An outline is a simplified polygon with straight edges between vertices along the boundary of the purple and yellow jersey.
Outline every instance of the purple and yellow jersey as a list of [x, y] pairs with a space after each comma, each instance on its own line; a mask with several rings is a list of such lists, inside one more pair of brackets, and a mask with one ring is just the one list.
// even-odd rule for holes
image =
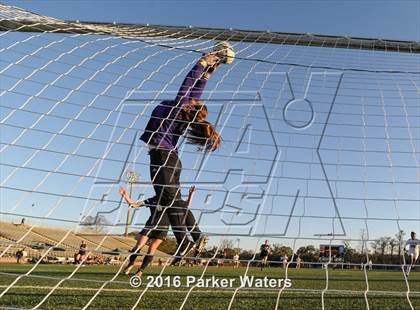
[[161, 102], [152, 112], [151, 117], [146, 126], [145, 130], [140, 139], [146, 143], [151, 145], [170, 150], [175, 150], [180, 136], [184, 134], [188, 126], [187, 122], [177, 119], [179, 111], [184, 105], [189, 103], [193, 99], [199, 100], [200, 99], [206, 84], [206, 80], [202, 77], [205, 70], [205, 66], [199, 62], [193, 67], [184, 80], [175, 99]]

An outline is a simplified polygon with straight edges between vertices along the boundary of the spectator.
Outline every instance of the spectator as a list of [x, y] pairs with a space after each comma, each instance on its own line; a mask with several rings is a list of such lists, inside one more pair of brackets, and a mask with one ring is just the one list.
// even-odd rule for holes
[[20, 264], [20, 262], [23, 256], [23, 250], [18, 250], [15, 255], [16, 255], [17, 263], [18, 264]]
[[75, 263], [77, 264], [83, 261], [83, 260], [86, 255], [87, 245], [85, 241], [83, 240], [79, 248], [79, 252], [75, 255]]

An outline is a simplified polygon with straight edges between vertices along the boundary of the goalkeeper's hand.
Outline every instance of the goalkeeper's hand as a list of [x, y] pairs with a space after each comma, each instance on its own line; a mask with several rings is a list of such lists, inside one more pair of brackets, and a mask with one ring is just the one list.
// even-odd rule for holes
[[220, 63], [220, 59], [217, 54], [213, 52], [214, 53], [210, 53], [204, 54], [200, 60], [200, 61], [206, 68], [213, 67], [217, 67]]
[[220, 58], [214, 53], [207, 53], [209, 54], [204, 54], [202, 58], [200, 59], [199, 63], [203, 65], [206, 68], [204, 73], [203, 75], [203, 79], [208, 80], [213, 72], [214, 72], [219, 65], [220, 63]]

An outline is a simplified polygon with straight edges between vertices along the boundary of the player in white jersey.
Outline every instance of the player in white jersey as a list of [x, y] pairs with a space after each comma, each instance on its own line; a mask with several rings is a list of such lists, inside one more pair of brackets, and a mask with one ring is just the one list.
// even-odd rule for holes
[[411, 233], [411, 238], [406, 241], [406, 248], [408, 245], [408, 254], [410, 258], [410, 264], [407, 269], [406, 274], [408, 276], [411, 270], [411, 267], [415, 265], [419, 255], [419, 250], [418, 245], [420, 244], [420, 240], [416, 239], [416, 234], [413, 230]]
[[235, 254], [233, 257], [233, 268], [235, 269], [239, 268], [240, 263], [239, 259], [239, 255], [240, 254], [236, 253]]

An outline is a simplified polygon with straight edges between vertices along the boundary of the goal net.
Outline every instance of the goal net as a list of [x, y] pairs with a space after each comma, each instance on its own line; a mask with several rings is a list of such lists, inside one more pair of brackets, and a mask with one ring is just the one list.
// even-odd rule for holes
[[[298, 307], [304, 296], [315, 307], [338, 307], [373, 308], [391, 304], [406, 309], [420, 307], [420, 279], [413, 266], [408, 276], [409, 257], [404, 250], [410, 232], [418, 230], [420, 197], [418, 153], [420, 131], [419, 81], [419, 42], [414, 42], [261, 31], [70, 21], [64, 21], [32, 13], [16, 7], [0, 5], [0, 131], [1, 205], [0, 258], [4, 260], [25, 247], [36, 251], [28, 268], [1, 271], [0, 306], [45, 308], [65, 290], [83, 290], [84, 296], [75, 307], [94, 308], [104, 304], [112, 292], [129, 294], [127, 308], [162, 307], [160, 298], [170, 296], [170, 306], [177, 308], [206, 308], [199, 302], [202, 296], [218, 296], [221, 308], [246, 308], [251, 297], [254, 309], [264, 305], [278, 309], [283, 304]], [[135, 239], [124, 238], [124, 233], [142, 230], [149, 215], [148, 209], [137, 209], [129, 214], [118, 192], [120, 185], [129, 188], [133, 197], [143, 199], [155, 195], [149, 176], [148, 146], [139, 140], [154, 107], [162, 101], [173, 99], [186, 74], [203, 54], [210, 52], [219, 41], [229, 41], [237, 54], [232, 64], [220, 66], [208, 82], [202, 98], [208, 107], [209, 119], [222, 135], [222, 148], [208, 154], [187, 143], [181, 143], [178, 152], [183, 164], [181, 183], [184, 196], [193, 184], [198, 189], [190, 208], [204, 233], [209, 236], [208, 252], [201, 259], [201, 269], [179, 269], [184, 278], [191, 271], [198, 279], [206, 279], [233, 265], [233, 254], [239, 252], [240, 267], [232, 277], [249, 275], [291, 278], [292, 287], [254, 288], [239, 286], [202, 291], [197, 285], [183, 285], [176, 290], [142, 287], [136, 290], [127, 286], [129, 278], [119, 275]], [[116, 267], [110, 266], [107, 273], [90, 280], [81, 263], [54, 275], [41, 272], [44, 262], [76, 253], [81, 239], [88, 242], [88, 257], [121, 256]], [[157, 252], [154, 262], [162, 261], [158, 275], [177, 275], [178, 269], [169, 266], [173, 253]], [[273, 246], [268, 261], [270, 272], [259, 274], [260, 247], [266, 240]], [[24, 289], [35, 290], [37, 297], [21, 305], [9, 301]], [[298, 259], [304, 268], [296, 269]]]

